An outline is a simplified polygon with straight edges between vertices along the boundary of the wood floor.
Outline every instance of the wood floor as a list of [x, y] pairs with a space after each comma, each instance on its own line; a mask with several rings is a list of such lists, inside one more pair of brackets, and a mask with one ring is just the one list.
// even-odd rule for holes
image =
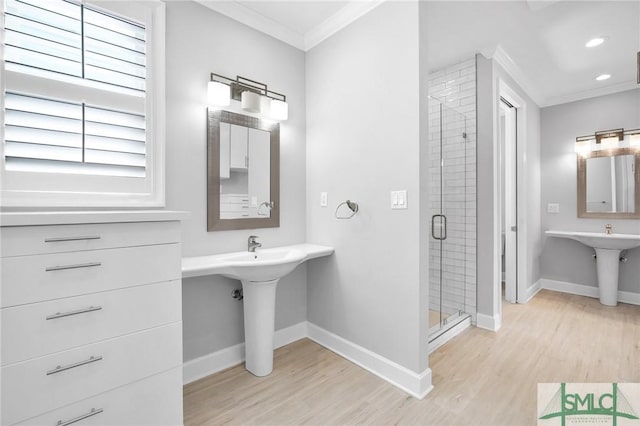
[[621, 304], [616, 308], [601, 306], [596, 299], [546, 291], [542, 291], [527, 305], [503, 304], [504, 324], [498, 334], [471, 327], [432, 354], [429, 362], [433, 375], [434, 390], [423, 400], [413, 398], [370, 373], [307, 339], [295, 342], [275, 351], [274, 372], [266, 378], [255, 378], [240, 365], [187, 385], [184, 389], [185, 425], [281, 425], [300, 424], [323, 425], [367, 424], [384, 425], [398, 424], [417, 425], [536, 425], [536, 383], [541, 382], [640, 382], [640, 306]]

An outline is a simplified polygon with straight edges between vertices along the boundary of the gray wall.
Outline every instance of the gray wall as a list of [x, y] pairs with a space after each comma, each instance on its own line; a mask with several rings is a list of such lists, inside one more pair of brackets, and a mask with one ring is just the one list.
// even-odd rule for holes
[[[603, 232], [605, 224], [609, 223], [613, 224], [613, 231], [619, 233], [640, 233], [640, 220], [582, 219], [577, 218], [577, 200], [576, 155], [573, 150], [576, 137], [591, 134], [596, 131], [617, 128], [634, 129], [640, 127], [640, 88], [630, 91], [544, 108], [541, 114], [542, 195], [541, 212], [543, 230], [569, 230]], [[544, 244], [541, 258], [542, 278], [592, 286], [597, 286], [596, 264], [592, 258], [593, 250], [577, 242], [561, 239], [544, 237]], [[640, 293], [640, 249], [628, 251], [629, 262], [620, 265], [620, 290]], [[551, 214], [546, 212], [548, 203], [560, 203], [560, 214]]]
[[493, 186], [494, 160], [493, 144], [497, 137], [499, 114], [499, 80], [503, 80], [526, 104], [527, 110], [526, 123], [525, 152], [517, 155], [526, 154], [527, 167], [523, 184], [525, 191], [517, 195], [524, 198], [523, 202], [527, 210], [526, 223], [522, 224], [519, 216], [518, 226], [526, 225], [527, 235], [527, 244], [525, 253], [518, 253], [519, 256], [525, 256], [527, 263], [526, 288], [530, 289], [540, 278], [539, 256], [541, 249], [541, 239], [540, 235], [541, 225], [538, 213], [540, 209], [540, 109], [502, 67], [493, 60], [477, 55], [478, 94], [478, 226], [478, 314], [493, 316], [499, 312], [500, 304], [495, 288], [493, 273], [493, 264], [495, 254], [493, 248], [494, 225], [493, 208], [494, 201]]
[[[420, 278], [420, 213], [419, 27], [418, 2], [386, 2], [307, 53], [307, 204], [309, 241], [335, 247], [335, 256], [308, 264], [308, 321], [414, 371], [421, 372], [426, 368], [427, 358], [424, 349], [427, 341], [426, 300]], [[361, 210], [352, 220], [339, 220], [334, 217], [335, 205], [347, 199], [358, 201]], [[405, 210], [390, 210], [390, 190], [408, 190], [409, 209]], [[321, 208], [318, 203], [321, 190], [329, 193], [329, 207]]]
[[[264, 248], [305, 242], [305, 96], [304, 53], [296, 49], [193, 2], [167, 2], [167, 26], [166, 47], [167, 71], [167, 208], [190, 211], [192, 216], [183, 223], [183, 257], [246, 250], [247, 235], [258, 234]], [[206, 227], [206, 114], [207, 83], [210, 71], [234, 78], [238, 75], [266, 82], [270, 88], [286, 94], [290, 113], [289, 120], [281, 123], [281, 228], [207, 233]], [[230, 298], [231, 289], [241, 286], [238, 281], [215, 276], [209, 276], [183, 280], [184, 359], [189, 360], [244, 341], [241, 303]], [[302, 265], [279, 283], [277, 297], [276, 330], [306, 320], [306, 266]]]

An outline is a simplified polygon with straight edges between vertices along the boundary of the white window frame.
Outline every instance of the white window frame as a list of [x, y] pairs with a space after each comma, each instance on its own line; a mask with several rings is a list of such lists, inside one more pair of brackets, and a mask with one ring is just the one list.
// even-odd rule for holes
[[[47, 93], [46, 79], [39, 77], [7, 70], [3, 60], [0, 69], [0, 89], [2, 93], [0, 101], [0, 207], [163, 207], [165, 203], [165, 122], [166, 115], [165, 98], [165, 30], [166, 6], [164, 2], [155, 0], [128, 2], [89, 0], [88, 4], [143, 23], [147, 30], [147, 50], [145, 111], [146, 121], [146, 155], [145, 178], [131, 178], [74, 174], [26, 172], [6, 170], [4, 152], [5, 139], [4, 122], [4, 102], [7, 79], [11, 81], [10, 90], [39, 85], [43, 94]], [[0, 0], [2, 15], [0, 26], [0, 43], [4, 46], [5, 10], [4, 0]], [[109, 92], [104, 92], [104, 101], [109, 102]]]

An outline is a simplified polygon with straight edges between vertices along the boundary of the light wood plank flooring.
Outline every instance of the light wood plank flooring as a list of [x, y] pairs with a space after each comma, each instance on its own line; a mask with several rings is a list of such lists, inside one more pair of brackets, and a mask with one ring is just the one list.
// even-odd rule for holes
[[275, 351], [274, 372], [268, 377], [258, 378], [245, 371], [242, 364], [187, 385], [184, 389], [185, 426], [235, 424], [275, 425], [301, 424], [322, 425], [370, 424], [381, 425], [401, 424], [420, 425], [534, 425], [536, 421], [536, 383], [541, 382], [640, 382], [640, 306], [622, 304], [614, 308], [602, 306], [594, 299], [542, 290], [528, 305], [504, 305], [504, 324], [499, 333], [493, 333], [472, 327], [433, 353], [429, 362], [433, 375], [434, 390], [423, 400], [413, 398], [370, 373], [307, 339], [295, 342]]

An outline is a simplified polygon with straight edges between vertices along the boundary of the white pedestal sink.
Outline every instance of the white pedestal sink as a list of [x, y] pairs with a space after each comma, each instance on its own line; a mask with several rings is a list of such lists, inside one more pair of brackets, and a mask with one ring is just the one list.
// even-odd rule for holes
[[276, 290], [279, 279], [293, 271], [306, 257], [305, 253], [296, 249], [284, 248], [263, 251], [234, 253], [222, 256], [221, 260], [227, 264], [228, 271], [221, 274], [230, 278], [238, 279], [242, 282], [244, 301], [245, 359], [246, 369], [257, 376], [265, 376], [271, 373], [273, 369], [273, 344], [275, 313]]
[[273, 371], [273, 345], [276, 293], [277, 284], [280, 278], [290, 273], [301, 263], [307, 260], [332, 254], [334, 248], [309, 244], [301, 244], [277, 248], [260, 250], [253, 252], [240, 252], [217, 255], [183, 258], [182, 263], [183, 278], [206, 275], [221, 275], [242, 281], [244, 300], [245, 357], [246, 369], [256, 376], [266, 376]]
[[546, 231], [545, 234], [553, 237], [566, 238], [575, 240], [594, 249], [597, 257], [597, 267], [599, 294], [601, 304], [611, 306], [616, 306], [618, 299], [618, 288], [619, 266], [621, 251], [640, 247], [640, 235], [630, 234], [615, 234], [580, 232], [552, 231]]

